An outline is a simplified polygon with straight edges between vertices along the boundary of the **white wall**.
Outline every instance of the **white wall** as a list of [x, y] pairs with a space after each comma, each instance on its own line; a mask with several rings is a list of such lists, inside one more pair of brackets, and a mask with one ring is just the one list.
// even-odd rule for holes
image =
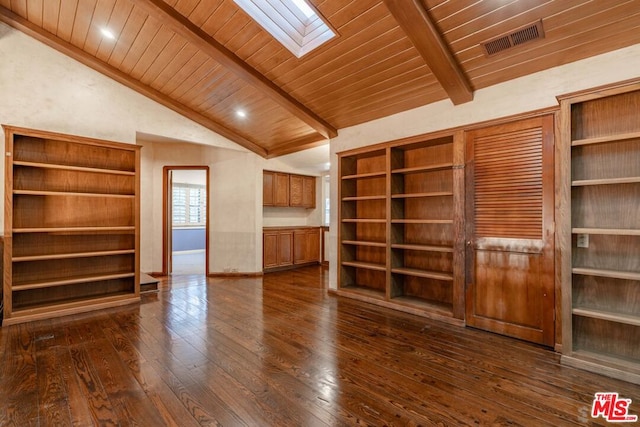
[[[138, 133], [156, 135], [183, 141], [194, 141], [203, 145], [168, 145], [155, 151], [146, 146], [142, 150], [141, 187], [141, 271], [161, 271], [162, 223], [161, 195], [162, 189], [161, 171], [164, 164], [196, 164], [209, 164], [211, 168], [212, 200], [212, 218], [210, 271], [221, 272], [227, 267], [242, 272], [261, 272], [262, 184], [262, 158], [209, 130], [19, 32], [0, 22], [0, 123], [23, 127], [66, 133], [134, 144]], [[0, 162], [0, 176], [4, 176], [4, 162]], [[3, 229], [4, 216], [0, 214], [0, 229]], [[4, 186], [0, 186], [0, 196], [4, 200]]]
[[210, 166], [210, 216], [209, 220], [210, 234], [209, 268], [211, 273], [230, 271], [253, 273], [261, 271], [262, 263], [261, 231], [262, 226], [261, 209], [261, 201], [256, 195], [261, 192], [262, 186], [260, 163], [263, 160], [254, 154], [193, 144], [179, 143], [149, 142], [143, 141], [142, 146], [142, 206], [155, 206], [151, 212], [147, 211], [151, 216], [148, 222], [142, 214], [141, 234], [147, 236], [148, 248], [143, 248], [141, 263], [143, 271], [162, 271], [162, 212], [163, 166]]
[[[484, 89], [476, 91], [472, 102], [456, 106], [447, 100], [422, 107], [349, 128], [339, 130], [339, 136], [331, 140], [331, 207], [337, 207], [337, 153], [345, 150], [406, 137], [480, 122], [558, 105], [556, 96], [619, 81], [640, 77], [640, 44], [631, 47], [530, 75]], [[333, 208], [331, 214], [330, 241], [330, 287], [335, 288], [337, 284], [337, 209]]]

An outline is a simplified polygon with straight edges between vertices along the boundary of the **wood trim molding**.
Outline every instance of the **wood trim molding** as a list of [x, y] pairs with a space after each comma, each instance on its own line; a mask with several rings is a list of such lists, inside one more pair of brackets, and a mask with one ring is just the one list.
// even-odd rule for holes
[[239, 272], [235, 273], [217, 272], [212, 273], [208, 273], [207, 277], [214, 278], [249, 278], [262, 277], [264, 272]]
[[553, 114], [559, 111], [559, 106], [553, 106], [522, 113], [487, 120], [434, 131], [400, 138], [400, 139], [389, 140], [365, 146], [340, 151], [335, 154], [340, 155], [349, 155], [356, 154], [360, 152], [368, 152], [377, 149], [383, 149], [388, 146], [398, 146], [418, 142], [425, 139], [434, 139], [449, 136], [460, 131], [467, 132], [472, 130], [486, 127], [496, 125], [509, 123], [518, 120], [542, 116], [549, 114]]
[[457, 62], [437, 29], [419, 0], [383, 0], [387, 7], [405, 33], [412, 42], [436, 78], [450, 98], [454, 105], [465, 103], [473, 100], [473, 92], [466, 76]]
[[640, 78], [633, 78], [626, 80], [594, 87], [559, 95], [555, 98], [559, 101], [571, 99], [574, 102], [596, 99], [602, 97], [603, 91], [609, 95], [612, 95], [633, 90], [640, 90]]
[[164, 165], [162, 173], [162, 183], [163, 187], [162, 194], [162, 261], [162, 272], [158, 275], [167, 276], [170, 272], [171, 268], [169, 260], [170, 256], [169, 251], [169, 238], [168, 233], [172, 227], [168, 224], [171, 219], [168, 215], [170, 201], [169, 196], [170, 189], [169, 186], [169, 172], [177, 170], [202, 170], [206, 172], [206, 211], [205, 240], [205, 275], [209, 275], [210, 233], [210, 201], [211, 197], [210, 180], [210, 167], [205, 165]]
[[73, 45], [38, 27], [4, 7], [0, 6], [0, 21], [12, 27], [106, 76], [152, 100], [159, 103], [172, 110], [253, 152], [263, 157], [267, 156], [267, 151], [250, 140], [213, 120], [174, 100], [153, 88], [144, 84], [106, 63], [90, 55]]
[[204, 53], [225, 67], [239, 78], [250, 84], [315, 130], [326, 139], [337, 136], [337, 131], [334, 127], [318, 116], [312, 111], [276, 85], [229, 50], [162, 0], [137, 0], [135, 4], [196, 46]]
[[277, 145], [268, 150], [267, 159], [273, 158], [303, 150], [328, 144], [327, 140], [316, 135], [310, 135], [280, 144]]

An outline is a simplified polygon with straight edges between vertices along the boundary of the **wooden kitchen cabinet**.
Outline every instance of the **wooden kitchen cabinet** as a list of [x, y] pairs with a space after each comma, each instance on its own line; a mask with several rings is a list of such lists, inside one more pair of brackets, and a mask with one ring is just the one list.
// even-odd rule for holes
[[317, 177], [270, 171], [263, 171], [263, 206], [286, 207], [299, 207], [311, 209], [315, 208], [316, 204], [316, 193], [315, 189]]
[[277, 229], [279, 230], [263, 231], [263, 269], [283, 267], [293, 265], [293, 239], [294, 231], [285, 229], [283, 230]]
[[294, 235], [294, 264], [302, 264], [316, 262], [316, 263], [320, 261], [320, 255], [319, 251], [320, 241], [320, 228], [314, 227], [315, 228], [295, 230]]
[[289, 206], [290, 192], [289, 174], [270, 171], [263, 171], [263, 206], [268, 206], [285, 207]]
[[290, 178], [289, 174], [277, 172], [275, 172], [274, 183], [274, 206], [281, 207], [285, 207], [289, 206], [290, 196]]
[[300, 175], [290, 175], [289, 180], [289, 191], [290, 197], [289, 202], [289, 206], [294, 207], [303, 207], [303, 177]]
[[307, 265], [320, 262], [320, 227], [274, 227], [272, 228], [265, 228], [263, 232], [263, 267], [264, 271], [289, 268], [296, 266]]
[[303, 176], [302, 204], [302, 206], [306, 208], [313, 209], [316, 207], [316, 178], [312, 176]]
[[263, 171], [263, 206], [275, 206], [275, 172], [267, 171]]

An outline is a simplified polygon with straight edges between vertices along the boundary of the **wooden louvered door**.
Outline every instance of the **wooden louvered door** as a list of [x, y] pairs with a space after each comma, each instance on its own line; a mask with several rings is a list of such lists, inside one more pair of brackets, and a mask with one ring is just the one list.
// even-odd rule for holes
[[554, 179], [553, 116], [548, 115], [471, 131], [467, 135], [467, 256], [466, 321], [468, 325], [550, 346], [554, 344]]

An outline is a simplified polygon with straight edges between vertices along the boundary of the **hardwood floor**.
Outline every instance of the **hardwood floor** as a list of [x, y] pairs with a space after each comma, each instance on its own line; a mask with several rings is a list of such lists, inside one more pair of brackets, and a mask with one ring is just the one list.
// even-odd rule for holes
[[95, 425], [194, 426], [198, 425], [297, 426], [336, 425], [512, 425], [533, 426], [606, 425], [604, 418], [592, 419], [589, 414], [595, 392], [612, 391], [632, 400], [631, 413], [640, 414], [640, 386], [559, 365], [559, 356], [545, 348], [477, 330], [453, 326], [326, 294], [327, 270], [312, 266], [305, 269], [267, 274], [264, 278], [206, 279], [201, 276], [177, 276], [161, 281], [159, 294], [144, 295], [142, 305], [0, 328], [0, 425]]

